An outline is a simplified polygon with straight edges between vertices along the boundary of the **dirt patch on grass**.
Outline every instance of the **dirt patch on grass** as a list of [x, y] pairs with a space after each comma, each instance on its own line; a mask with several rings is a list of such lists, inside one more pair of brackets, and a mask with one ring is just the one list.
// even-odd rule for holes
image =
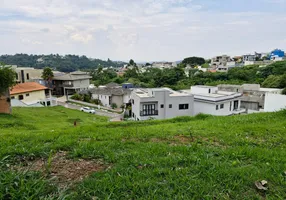
[[46, 176], [52, 178], [57, 183], [61, 186], [66, 186], [66, 185], [81, 181], [92, 173], [105, 170], [108, 166], [100, 160], [86, 160], [82, 159], [74, 160], [67, 158], [67, 152], [62, 151], [56, 153], [49, 159], [45, 159], [25, 160], [22, 162], [22, 166], [15, 166], [14, 169], [22, 171], [37, 171], [41, 172]]

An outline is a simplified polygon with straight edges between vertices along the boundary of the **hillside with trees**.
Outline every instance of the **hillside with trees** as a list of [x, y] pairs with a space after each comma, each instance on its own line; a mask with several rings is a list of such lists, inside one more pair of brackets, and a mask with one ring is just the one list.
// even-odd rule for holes
[[13, 55], [4, 55], [0, 56], [0, 62], [3, 62], [9, 65], [16, 65], [22, 67], [31, 67], [41, 69], [46, 68], [44, 67], [49, 66], [56, 70], [64, 72], [70, 72], [78, 70], [83, 70], [94, 69], [99, 66], [104, 67], [115, 67], [115, 68], [123, 66], [125, 64], [122, 62], [112, 61], [109, 59], [106, 61], [98, 59], [92, 59], [85, 56], [72, 55], [68, 55], [62, 56], [58, 54], [44, 55], [38, 55], [18, 54]]
[[[145, 72], [140, 73], [136, 67], [129, 68], [125, 73], [123, 77], [119, 77], [115, 76], [115, 72], [112, 70], [103, 71], [95, 70], [92, 73], [96, 85], [105, 84], [109, 82], [114, 82], [118, 83], [129, 82], [141, 87], [147, 87], [151, 88], [156, 87], [169, 87], [176, 90], [188, 88], [193, 85], [207, 85], [230, 84], [242, 84], [246, 83], [253, 84], [260, 84], [264, 87], [275, 88], [286, 88], [286, 61], [280, 61], [265, 67], [260, 67], [257, 65], [252, 65], [248, 66], [231, 68], [227, 73], [223, 72], [203, 72], [196, 68], [190, 69], [187, 76], [184, 70], [184, 64], [181, 64], [174, 68], [161, 69], [155, 68], [147, 68]], [[135, 66], [137, 65], [133, 60]]]

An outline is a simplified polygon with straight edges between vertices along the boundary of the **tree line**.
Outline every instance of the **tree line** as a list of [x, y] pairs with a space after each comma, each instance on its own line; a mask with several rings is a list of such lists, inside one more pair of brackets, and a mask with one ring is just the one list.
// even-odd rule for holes
[[39, 69], [45, 68], [46, 66], [50, 66], [52, 69], [64, 72], [70, 72], [80, 70], [94, 69], [99, 66], [106, 67], [113, 67], [117, 68], [123, 66], [124, 64], [123, 62], [119, 62], [113, 61], [109, 59], [105, 61], [98, 59], [91, 59], [84, 56], [72, 55], [68, 55], [62, 56], [58, 54], [44, 55], [38, 55], [18, 54], [13, 55], [0, 55], [0, 62], [6, 63], [8, 65], [16, 65], [20, 67], [31, 67]]

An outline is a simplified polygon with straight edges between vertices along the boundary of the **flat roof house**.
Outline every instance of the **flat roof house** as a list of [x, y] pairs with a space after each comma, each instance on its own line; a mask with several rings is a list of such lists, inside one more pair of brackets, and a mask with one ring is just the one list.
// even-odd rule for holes
[[205, 114], [209, 114], [219, 116], [226, 116], [241, 113], [245, 111], [240, 109], [241, 100], [240, 99], [242, 95], [241, 93], [233, 92], [220, 91], [219, 92], [218, 87], [208, 86], [192, 86], [190, 90], [181, 90], [185, 93], [194, 95], [194, 114], [196, 115], [201, 113]]
[[182, 93], [174, 91], [168, 88], [151, 88], [149, 89], [137, 89], [133, 90], [131, 94], [132, 108], [132, 118], [136, 120], [160, 119], [168, 119], [180, 116], [193, 116], [193, 95], [191, 94]]

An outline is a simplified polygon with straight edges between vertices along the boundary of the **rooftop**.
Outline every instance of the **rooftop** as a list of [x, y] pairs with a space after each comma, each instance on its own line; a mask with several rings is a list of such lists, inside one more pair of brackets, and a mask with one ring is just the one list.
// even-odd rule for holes
[[142, 98], [146, 97], [145, 98], [155, 97], [152, 95], [151, 95], [150, 91], [153, 92], [169, 92], [169, 96], [172, 97], [176, 97], [191, 96], [191, 94], [189, 94], [181, 92], [175, 91], [169, 88], [153, 88], [145, 89], [142, 88], [134, 90], [135, 94], [140, 97]]
[[10, 91], [10, 93], [11, 95], [25, 93], [30, 92], [43, 90], [48, 89], [48, 88], [35, 82], [25, 82], [27, 83], [23, 83], [15, 85]]
[[92, 77], [86, 74], [66, 74], [60, 75], [59, 73], [59, 75], [54, 77], [53, 80], [60, 80], [67, 81], [78, 80], [91, 79]]

